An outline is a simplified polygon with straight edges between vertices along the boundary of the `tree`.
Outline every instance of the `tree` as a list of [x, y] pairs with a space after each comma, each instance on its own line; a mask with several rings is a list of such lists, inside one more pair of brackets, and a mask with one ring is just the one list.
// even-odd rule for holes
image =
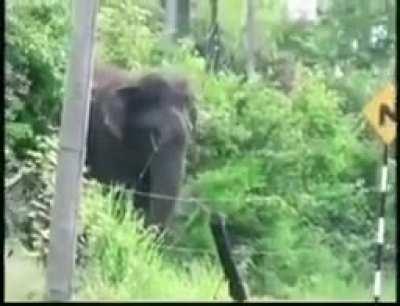
[[220, 28], [218, 22], [218, 0], [210, 0], [211, 21], [210, 30], [210, 35], [207, 42], [207, 48], [206, 52], [207, 62], [207, 70], [217, 71], [219, 68], [220, 53], [221, 49], [220, 32]]

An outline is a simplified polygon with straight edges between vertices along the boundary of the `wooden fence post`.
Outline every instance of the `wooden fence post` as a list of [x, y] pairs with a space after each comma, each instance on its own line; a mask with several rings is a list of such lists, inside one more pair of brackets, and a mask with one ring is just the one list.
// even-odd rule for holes
[[51, 212], [50, 237], [47, 267], [47, 287], [48, 299], [54, 301], [69, 301], [72, 296], [72, 280], [75, 261], [76, 237], [76, 219], [79, 207], [82, 171], [86, 149], [87, 124], [90, 104], [91, 87], [93, 70], [93, 53], [95, 28], [98, 5], [98, 0], [72, 0], [72, 7], [73, 16], [72, 21], [72, 45], [69, 65], [67, 73], [66, 94], [64, 101], [60, 134], [60, 143], [58, 157], [54, 203]]
[[215, 241], [218, 253], [227, 280], [228, 278], [230, 295], [235, 301], [242, 302], [247, 300], [247, 294], [242, 280], [235, 264], [232, 257], [227, 235], [225, 227], [225, 223], [223, 217], [218, 213], [216, 213], [211, 216], [211, 220], [210, 225], [213, 237]]

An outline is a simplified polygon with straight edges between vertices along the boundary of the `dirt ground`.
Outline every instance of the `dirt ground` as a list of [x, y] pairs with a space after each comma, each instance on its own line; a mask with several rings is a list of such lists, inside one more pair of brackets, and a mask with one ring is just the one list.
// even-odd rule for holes
[[[5, 301], [37, 301], [44, 300], [45, 284], [45, 273], [43, 268], [31, 257], [24, 251], [20, 245], [11, 243], [6, 243], [4, 255], [4, 266], [5, 270], [4, 274], [5, 278]], [[10, 254], [12, 249], [12, 254]]]

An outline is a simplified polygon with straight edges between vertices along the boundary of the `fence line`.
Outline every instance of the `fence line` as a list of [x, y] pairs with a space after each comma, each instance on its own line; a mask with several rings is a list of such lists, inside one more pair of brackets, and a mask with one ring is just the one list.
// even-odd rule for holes
[[[188, 197], [175, 197], [149, 192], [145, 192], [133, 190], [134, 193], [156, 199], [171, 200], [182, 202], [198, 204], [199, 206], [203, 208], [210, 213], [211, 209], [202, 203], [216, 203], [214, 202], [223, 203], [228, 203], [239, 200], [236, 198], [226, 198], [214, 199], [210, 198]], [[284, 200], [280, 196], [276, 195], [271, 196], [252, 196], [244, 199], [244, 201], [259, 202], [265, 201], [269, 201], [273, 199], [280, 200]]]
[[[209, 251], [210, 250], [205, 250], [190, 248], [185, 247], [169, 246], [162, 246], [161, 249], [164, 249], [180, 253], [201, 253], [209, 255], [216, 256], [215, 252]], [[273, 254], [278, 254], [283, 252], [281, 251], [274, 251], [270, 250], [272, 251], [259, 251], [249, 252], [249, 255], [261, 255], [265, 256]], [[240, 255], [242, 254], [241, 250], [236, 249], [231, 252], [235, 255]]]
[[[133, 190], [134, 193], [156, 199], [173, 200], [188, 203], [192, 203], [194, 204], [203, 211], [210, 215], [213, 209], [202, 203], [227, 203], [239, 200], [236, 198], [221, 198], [217, 199], [194, 197], [175, 197], [149, 192], [145, 192]], [[215, 256], [216, 254], [211, 251], [181, 247], [171, 245], [169, 246], [163, 246], [163, 248], [174, 252], [183, 253], [201, 253], [210, 255]], [[277, 195], [271, 196], [251, 196], [243, 199], [244, 201], [255, 202], [276, 200], [283, 201], [281, 197]], [[259, 251], [249, 252], [249, 254], [257, 256], [258, 255], [267, 256], [273, 254], [278, 254], [282, 251], [276, 251], [272, 250], [270, 251]], [[18, 173], [17, 177], [19, 178], [15, 181], [21, 180], [21, 176], [29, 175], [31, 171], [20, 171], [23, 173]], [[234, 250], [232, 254], [241, 254], [240, 250]], [[375, 192], [372, 187], [371, 190], [365, 192]], [[174, 244], [180, 241], [180, 239], [176, 239]], [[292, 208], [298, 212], [296, 208], [294, 207]], [[14, 179], [9, 180], [14, 182]], [[13, 183], [9, 184], [8, 185], [13, 185]]]

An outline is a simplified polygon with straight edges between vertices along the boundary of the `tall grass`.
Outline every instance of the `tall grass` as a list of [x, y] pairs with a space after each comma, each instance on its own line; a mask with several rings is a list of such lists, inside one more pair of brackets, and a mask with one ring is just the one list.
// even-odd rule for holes
[[[227, 285], [223, 279], [222, 271], [207, 259], [198, 260], [191, 262], [185, 266], [172, 261], [162, 254], [160, 247], [160, 239], [157, 239], [152, 231], [143, 229], [142, 219], [132, 216], [128, 194], [118, 189], [113, 189], [105, 195], [100, 186], [92, 184], [86, 190], [83, 211], [83, 223], [87, 228], [89, 237], [87, 254], [88, 260], [86, 268], [80, 274], [80, 289], [75, 299], [80, 300], [122, 301], [145, 300], [229, 300]], [[125, 206], [127, 207], [125, 215], [116, 219], [115, 207]]]
[[[100, 186], [91, 183], [85, 190], [85, 195], [82, 207], [82, 222], [87, 227], [89, 244], [87, 251], [88, 258], [86, 266], [77, 268], [78, 282], [74, 300], [89, 301], [144, 301], [149, 300], [158, 301], [196, 301], [231, 300], [220, 267], [209, 259], [204, 258], [189, 262], [180, 262], [176, 259], [172, 259], [162, 253], [160, 242], [150, 230], [144, 230], [140, 218], [129, 218], [129, 209], [124, 217], [118, 219], [115, 215], [115, 207], [130, 205], [130, 200], [124, 192], [117, 196], [118, 189], [105, 193]], [[45, 293], [45, 271], [17, 245], [5, 243], [14, 250], [14, 256], [5, 259], [5, 301], [20, 301], [43, 300]], [[308, 301], [372, 301], [372, 280], [345, 282], [332, 273], [326, 273], [323, 277], [315, 281], [313, 288], [296, 286], [290, 289], [285, 300]], [[384, 274], [382, 301], [395, 301], [395, 282], [394, 269], [388, 269]], [[271, 297], [260, 297], [252, 296], [250, 300], [275, 300]]]
[[[326, 275], [318, 281], [312, 289], [302, 290], [299, 288], [293, 288], [290, 297], [291, 300], [314, 301], [373, 301], [373, 282], [372, 277], [368, 280], [368, 284], [365, 280], [358, 279], [350, 282], [346, 282], [334, 275]], [[381, 299], [383, 301], [395, 301], [396, 297], [396, 287], [394, 271], [393, 269], [390, 273], [385, 271]], [[370, 271], [372, 276], [374, 271]]]

